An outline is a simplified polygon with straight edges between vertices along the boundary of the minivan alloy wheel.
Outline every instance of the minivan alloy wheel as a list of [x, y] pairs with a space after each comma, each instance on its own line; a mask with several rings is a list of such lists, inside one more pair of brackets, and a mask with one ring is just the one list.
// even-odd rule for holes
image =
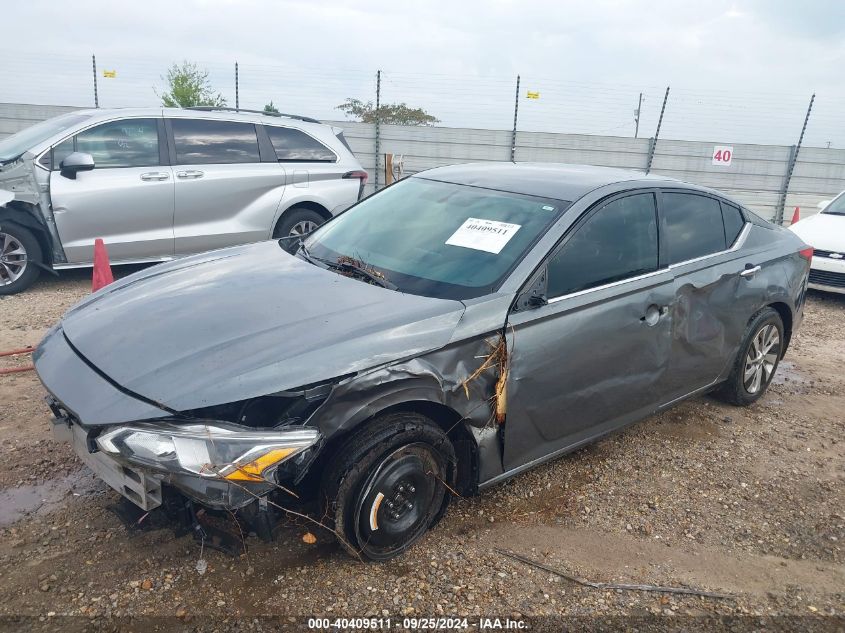
[[27, 251], [23, 244], [16, 237], [0, 231], [0, 286], [10, 285], [19, 279], [24, 273], [27, 267], [28, 263]]
[[304, 220], [299, 222], [298, 222], [291, 228], [289, 236], [294, 237], [298, 237], [306, 235], [311, 232], [315, 230], [318, 226], [318, 224], [312, 221], [308, 220]]
[[780, 353], [780, 337], [776, 326], [769, 323], [761, 327], [754, 336], [746, 356], [743, 378], [743, 383], [749, 394], [756, 394], [769, 383]]

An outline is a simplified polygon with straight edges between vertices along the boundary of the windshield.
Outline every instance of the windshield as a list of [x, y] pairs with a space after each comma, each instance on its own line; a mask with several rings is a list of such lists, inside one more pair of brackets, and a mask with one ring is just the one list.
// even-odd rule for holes
[[0, 141], [0, 163], [8, 162], [15, 159], [28, 150], [66, 129], [90, 118], [90, 114], [68, 113], [36, 124], [22, 130]]
[[845, 195], [840, 195], [824, 208], [821, 213], [825, 214], [840, 215], [845, 216]]
[[492, 292], [525, 253], [570, 203], [565, 202], [429, 180], [419, 177], [404, 180], [365, 200], [315, 231], [305, 242], [308, 255], [332, 262], [352, 260], [381, 276], [402, 292], [439, 298], [466, 299]]

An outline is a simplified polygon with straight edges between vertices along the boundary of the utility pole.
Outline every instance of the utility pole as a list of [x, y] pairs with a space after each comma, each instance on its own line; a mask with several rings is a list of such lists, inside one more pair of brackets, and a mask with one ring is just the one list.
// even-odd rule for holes
[[94, 91], [94, 100], [95, 108], [99, 108], [98, 91], [98, 84], [97, 71], [96, 58], [94, 54], [92, 54], [93, 85]]
[[642, 98], [642, 92], [640, 92], [639, 95], [638, 105], [634, 112], [635, 130], [634, 138], [638, 138], [638, 131], [639, 127], [641, 110]]

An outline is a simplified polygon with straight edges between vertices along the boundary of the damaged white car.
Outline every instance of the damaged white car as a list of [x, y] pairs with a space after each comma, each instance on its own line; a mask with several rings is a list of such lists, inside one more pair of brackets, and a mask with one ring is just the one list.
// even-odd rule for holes
[[439, 168], [407, 178], [362, 201], [300, 241], [291, 238], [220, 250], [153, 267], [112, 284], [77, 305], [49, 332], [33, 357], [37, 371], [48, 392], [57, 435], [72, 442], [78, 455], [109, 484], [143, 510], [178, 506], [192, 522], [201, 506], [268, 538], [278, 519], [302, 501], [313, 500], [313, 519], [333, 531], [349, 553], [377, 561], [397, 556], [441, 517], [453, 492], [469, 495], [694, 395], [715, 389], [733, 404], [749, 404], [763, 395], [802, 317], [811, 252], [793, 233], [767, 223], [716, 192], [658, 177], [591, 167], [490, 163]]

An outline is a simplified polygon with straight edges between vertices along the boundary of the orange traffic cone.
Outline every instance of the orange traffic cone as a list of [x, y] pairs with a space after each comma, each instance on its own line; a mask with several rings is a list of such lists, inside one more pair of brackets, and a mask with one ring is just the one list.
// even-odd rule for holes
[[794, 212], [792, 218], [791, 224], [795, 224], [796, 223], [800, 220], [800, 209], [797, 205], [794, 209]]
[[94, 258], [92, 286], [92, 293], [115, 281], [111, 270], [107, 251], [104, 243], [101, 238], [96, 238], [94, 246]]

